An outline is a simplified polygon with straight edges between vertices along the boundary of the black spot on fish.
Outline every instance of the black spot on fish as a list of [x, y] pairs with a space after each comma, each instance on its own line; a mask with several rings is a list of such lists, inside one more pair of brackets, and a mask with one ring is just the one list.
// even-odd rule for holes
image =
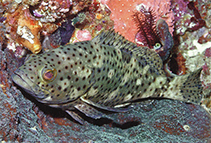
[[59, 85], [58, 90], [61, 90], [63, 88], [60, 86]]
[[75, 80], [76, 83], [79, 79], [78, 76]]
[[77, 71], [75, 71], [74, 74], [77, 75]]
[[77, 90], [80, 91], [81, 89], [81, 87], [78, 87]]

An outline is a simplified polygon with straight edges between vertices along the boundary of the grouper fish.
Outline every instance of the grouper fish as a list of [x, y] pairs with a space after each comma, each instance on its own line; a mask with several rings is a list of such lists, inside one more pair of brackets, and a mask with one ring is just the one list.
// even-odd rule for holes
[[135, 44], [127, 40], [122, 36], [112, 30], [108, 30], [103, 32], [90, 41], [84, 41], [65, 45], [42, 54], [36, 55], [34, 54], [29, 57], [22, 66], [17, 69], [12, 76], [14, 82], [30, 94], [37, 100], [52, 107], [60, 108], [65, 111], [81, 124], [85, 121], [78, 113], [80, 112], [91, 118], [96, 119], [107, 117], [106, 113], [101, 111], [124, 112], [130, 110], [133, 103], [142, 99], [153, 98], [166, 98], [183, 101], [189, 103], [198, 104], [202, 97], [202, 85], [200, 79], [201, 68], [191, 73], [181, 76], [167, 77], [163, 68], [163, 62], [156, 52], [146, 47], [139, 47]]

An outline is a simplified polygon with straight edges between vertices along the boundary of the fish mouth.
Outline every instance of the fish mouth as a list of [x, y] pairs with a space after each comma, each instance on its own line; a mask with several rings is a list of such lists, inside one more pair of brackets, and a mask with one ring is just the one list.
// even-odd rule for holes
[[18, 73], [22, 71], [18, 70], [16, 70], [12, 76], [12, 80], [19, 86], [29, 93], [32, 94], [33, 94], [33, 91], [29, 84], [23, 79], [28, 77], [25, 77], [24, 78]]
[[34, 96], [35, 97], [40, 99], [44, 98], [44, 93], [37, 93], [35, 92], [39, 90], [34, 89], [39, 87], [34, 87], [34, 83], [26, 76], [25, 75], [23, 71], [19, 69], [17, 69], [12, 76], [12, 79], [14, 82], [15, 83], [22, 88], [28, 93]]

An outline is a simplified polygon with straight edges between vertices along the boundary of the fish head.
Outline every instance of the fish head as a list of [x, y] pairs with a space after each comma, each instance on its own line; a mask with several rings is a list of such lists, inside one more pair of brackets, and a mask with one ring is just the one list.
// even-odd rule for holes
[[51, 92], [50, 94], [49, 90], [50, 83], [53, 84], [52, 82], [54, 81], [57, 75], [57, 72], [53, 65], [48, 63], [43, 59], [36, 55], [32, 55], [23, 65], [16, 70], [12, 76], [13, 81], [27, 92], [33, 96], [38, 100], [41, 101], [45, 101], [44, 99], [49, 96], [51, 96]]

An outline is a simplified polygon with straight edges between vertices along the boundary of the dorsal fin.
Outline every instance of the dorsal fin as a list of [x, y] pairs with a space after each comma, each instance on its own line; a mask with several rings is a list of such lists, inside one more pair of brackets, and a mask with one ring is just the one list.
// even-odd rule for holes
[[127, 40], [121, 35], [117, 33], [113, 30], [106, 30], [108, 31], [104, 31], [93, 39], [92, 42], [96, 44], [97, 43], [101, 45], [115, 46], [115, 48], [119, 49], [125, 47], [123, 48], [131, 49], [135, 47], [136, 47], [136, 43], [135, 45], [134, 43]]
[[92, 43], [95, 44], [104, 45], [113, 46], [118, 49], [128, 50], [133, 52], [133, 54], [134, 54], [138, 57], [145, 59], [145, 60], [150, 66], [156, 68], [154, 69], [159, 69], [157, 70], [160, 74], [164, 74], [163, 68], [163, 64], [162, 60], [158, 54], [154, 51], [150, 49], [147, 47], [139, 47], [134, 43], [127, 40], [121, 35], [117, 33], [113, 30], [107, 30], [109, 31], [104, 31], [92, 40]]
[[33, 58], [38, 56], [35, 54], [30, 54], [32, 55], [27, 55], [27, 57], [25, 59], [24, 63], [26, 63], [32, 59]]

